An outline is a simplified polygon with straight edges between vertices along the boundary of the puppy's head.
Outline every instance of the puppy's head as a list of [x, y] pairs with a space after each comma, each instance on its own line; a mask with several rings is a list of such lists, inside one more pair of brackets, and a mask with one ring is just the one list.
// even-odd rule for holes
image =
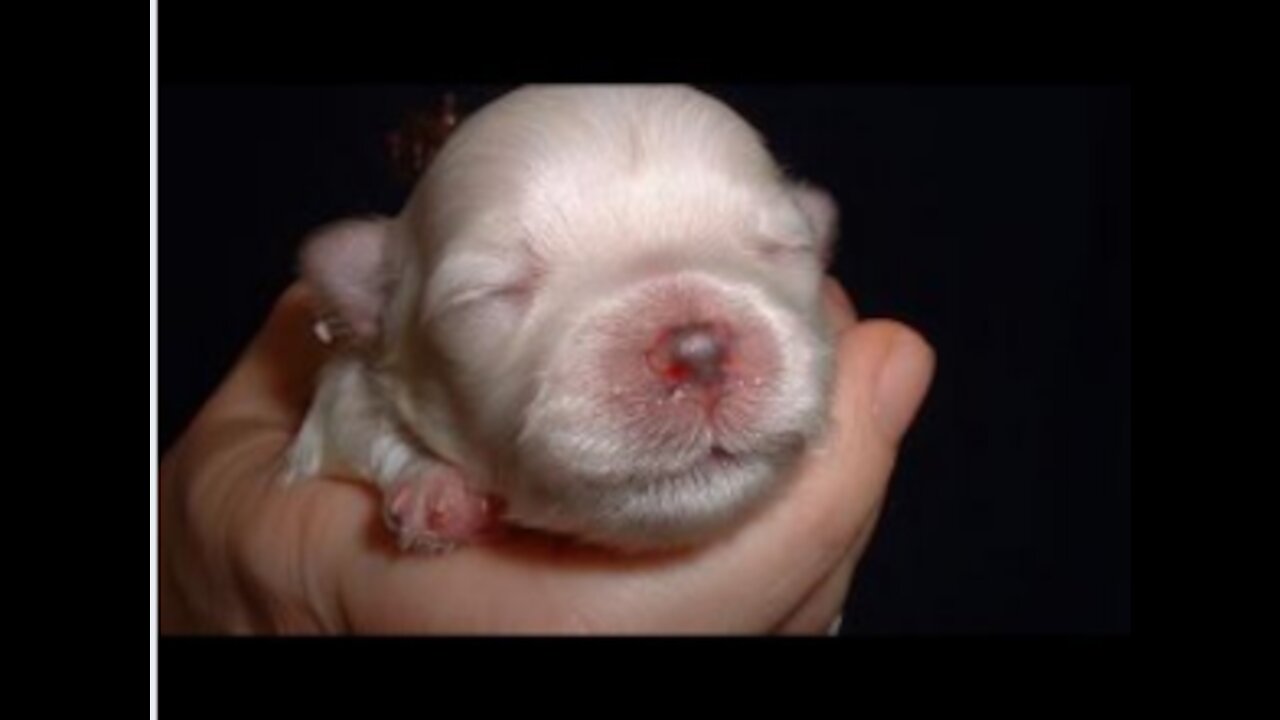
[[[382, 342], [381, 358], [400, 381], [405, 420], [423, 435], [484, 466], [515, 521], [615, 545], [652, 546], [693, 541], [729, 523], [768, 492], [823, 423], [832, 358], [819, 295], [823, 264], [834, 234], [835, 206], [823, 192], [785, 179], [753, 129], [722, 103], [691, 89], [673, 87], [526, 88], [506, 96], [463, 123], [437, 158], [401, 216], [379, 230], [387, 239], [377, 262], [389, 284], [374, 292], [330, 282], [334, 294], [382, 296], [379, 312], [356, 312], [354, 324]], [[334, 238], [326, 252], [339, 255], [343, 242]]]

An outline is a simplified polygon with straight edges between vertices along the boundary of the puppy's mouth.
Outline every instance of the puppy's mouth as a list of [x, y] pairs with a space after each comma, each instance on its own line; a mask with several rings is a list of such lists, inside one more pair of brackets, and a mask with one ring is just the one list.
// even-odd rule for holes
[[740, 462], [739, 456], [719, 445], [713, 445], [709, 450], [705, 457], [701, 460], [701, 464], [708, 464], [714, 466], [734, 465]]
[[752, 463], [753, 459], [750, 454], [733, 452], [720, 445], [713, 445], [703, 454], [697, 457], [685, 467], [678, 471], [661, 475], [653, 479], [659, 482], [666, 482], [686, 480], [707, 480], [720, 477], [727, 471], [739, 470]]
[[721, 446], [715, 445], [694, 465], [700, 468], [707, 468], [711, 470], [723, 470], [737, 468], [751, 461], [750, 455], [739, 452], [732, 452]]

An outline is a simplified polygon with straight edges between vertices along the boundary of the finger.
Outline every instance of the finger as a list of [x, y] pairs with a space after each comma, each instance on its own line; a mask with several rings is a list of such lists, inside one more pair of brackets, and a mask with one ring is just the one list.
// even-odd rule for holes
[[[313, 482], [286, 489], [276, 482], [286, 448], [305, 415], [317, 375], [327, 353], [311, 332], [312, 315], [310, 294], [299, 284], [283, 293], [264, 324], [221, 383], [162, 461], [160, 479], [177, 524], [187, 528], [184, 534], [206, 544], [206, 554], [234, 559], [233, 565], [264, 581], [307, 574], [294, 559], [311, 555], [309, 544], [333, 515], [349, 512], [352, 490], [337, 482]], [[353, 546], [358, 540], [353, 536], [333, 539]], [[222, 582], [217, 587], [245, 586]]]
[[[840, 617], [853, 573], [873, 535], [891, 472], [882, 474], [885, 484], [868, 483], [863, 498], [874, 501], [875, 505], [849, 549], [837, 565], [779, 628], [782, 633], [828, 633]], [[869, 412], [875, 422], [870, 424], [878, 429], [882, 447], [895, 448], [917, 410], [932, 376], [935, 361], [931, 348], [919, 354], [908, 347], [906, 359], [895, 362], [891, 347], [889, 365], [881, 370]], [[916, 344], [909, 334], [904, 339], [907, 343]]]
[[217, 417], [248, 417], [287, 431], [295, 429], [303, 420], [320, 369], [327, 357], [327, 350], [313, 333], [314, 318], [311, 295], [300, 282], [287, 289], [276, 303], [266, 321], [200, 413]]
[[882, 502], [893, 468], [900, 439], [922, 401], [933, 374], [933, 352], [916, 332], [900, 324], [887, 321], [868, 321], [855, 326], [841, 337], [841, 358], [832, 423], [826, 438], [809, 455], [791, 495], [776, 506], [772, 525], [761, 527], [753, 549], [776, 564], [774, 575], [808, 587], [827, 574], [873, 523], [875, 508]]
[[840, 561], [805, 600], [800, 607], [777, 628], [777, 634], [786, 635], [816, 635], [825, 634], [831, 628], [833, 621], [841, 613], [854, 571], [859, 559], [858, 554], [851, 548]]
[[806, 596], [794, 612], [780, 624], [777, 630], [778, 634], [830, 634], [837, 621], [842, 615], [851, 586], [851, 582], [877, 526], [881, 505], [874, 510], [870, 519], [851, 547], [827, 576], [823, 578], [815, 589]]

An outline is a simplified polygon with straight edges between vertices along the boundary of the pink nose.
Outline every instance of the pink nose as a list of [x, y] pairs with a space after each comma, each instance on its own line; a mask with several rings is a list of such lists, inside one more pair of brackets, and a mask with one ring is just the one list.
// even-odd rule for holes
[[730, 338], [727, 329], [717, 323], [697, 322], [674, 327], [661, 334], [647, 356], [650, 368], [661, 377], [674, 384], [694, 384], [706, 387], [718, 385], [724, 378], [725, 367], [729, 358]]

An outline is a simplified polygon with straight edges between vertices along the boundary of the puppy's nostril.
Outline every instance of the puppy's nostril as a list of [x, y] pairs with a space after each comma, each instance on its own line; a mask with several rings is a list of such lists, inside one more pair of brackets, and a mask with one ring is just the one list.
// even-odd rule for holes
[[679, 326], [664, 332], [649, 355], [650, 366], [660, 375], [673, 382], [680, 383], [690, 382], [705, 385], [717, 383], [722, 380], [724, 367], [729, 351], [729, 337], [725, 329], [715, 323], [701, 322]]
[[722, 339], [716, 335], [710, 327], [696, 326], [682, 329], [673, 334], [671, 351], [673, 362], [679, 366], [684, 366], [697, 380], [709, 380], [719, 373], [725, 350]]

